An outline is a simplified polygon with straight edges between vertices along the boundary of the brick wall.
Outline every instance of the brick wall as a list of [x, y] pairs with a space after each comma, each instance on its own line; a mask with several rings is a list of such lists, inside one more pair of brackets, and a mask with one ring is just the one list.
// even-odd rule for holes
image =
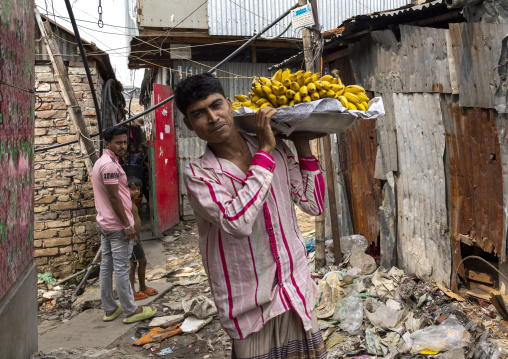
[[[96, 226], [92, 186], [78, 143], [51, 150], [36, 153], [34, 162], [35, 176], [34, 211], [35, 215], [34, 234], [35, 258], [39, 272], [50, 271], [56, 276], [62, 277], [72, 273], [77, 268], [82, 268], [94, 255], [100, 244]], [[36, 92], [42, 101], [35, 104], [35, 148], [69, 141], [76, 139], [75, 130], [69, 116], [51, 65], [35, 65]], [[69, 62], [68, 67], [69, 77], [82, 110], [89, 133], [97, 132], [97, 123], [93, 101], [84, 68], [82, 62]], [[95, 64], [91, 61], [90, 68], [100, 103], [103, 79], [97, 72]]]

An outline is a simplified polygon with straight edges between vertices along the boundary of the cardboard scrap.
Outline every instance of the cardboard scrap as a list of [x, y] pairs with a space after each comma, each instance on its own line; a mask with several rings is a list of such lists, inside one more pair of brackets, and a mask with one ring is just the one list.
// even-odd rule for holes
[[459, 295], [449, 290], [441, 284], [437, 284], [437, 287], [446, 295], [451, 298], [455, 299], [461, 302], [466, 300]]

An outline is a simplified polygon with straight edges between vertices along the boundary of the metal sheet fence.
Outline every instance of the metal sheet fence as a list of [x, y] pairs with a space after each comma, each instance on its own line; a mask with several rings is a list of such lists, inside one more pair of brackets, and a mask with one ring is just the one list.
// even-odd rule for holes
[[460, 106], [466, 107], [495, 108], [495, 95], [501, 83], [499, 74], [496, 68], [501, 54], [502, 41], [508, 32], [508, 24], [464, 23], [450, 24], [450, 32], [452, 43], [453, 54], [460, 94], [459, 101]]
[[[213, 35], [236, 36], [252, 36], [255, 30], [259, 31], [270, 23], [292, 6], [297, 0], [280, 0], [276, 1], [264, 0], [255, 1], [223, 0], [208, 0], [208, 17], [209, 33]], [[356, 15], [398, 8], [411, 3], [411, 0], [369, 0], [355, 1], [319, 0], [318, 5], [318, 14], [322, 31], [337, 28], [343, 21]], [[290, 21], [289, 16], [267, 32], [265, 36], [275, 36], [281, 33]], [[301, 37], [301, 33], [293, 34], [290, 29], [283, 37]]]
[[364, 235], [370, 243], [378, 244], [379, 228], [378, 208], [382, 205], [382, 192], [381, 181], [374, 178], [374, 169], [376, 154], [376, 149], [378, 145], [376, 133], [376, 119], [371, 120], [358, 120], [352, 128], [340, 134], [339, 139], [340, 166], [345, 181], [351, 216], [355, 233]]
[[452, 89], [448, 54], [447, 37], [449, 30], [400, 25], [401, 39], [399, 43], [391, 30], [373, 31], [370, 36], [365, 36], [359, 41], [349, 45], [350, 58], [357, 83], [372, 91], [387, 93], [402, 93], [429, 92], [452, 93]]
[[414, 273], [423, 278], [433, 278], [438, 282], [449, 284], [451, 271], [451, 253], [447, 219], [445, 175], [443, 159], [445, 148], [445, 137], [440, 105], [440, 96], [436, 94], [393, 94], [394, 114], [397, 132], [397, 141], [399, 161], [399, 170], [396, 177], [397, 195], [398, 226], [397, 251], [398, 265], [409, 273]]
[[502, 255], [503, 237], [503, 184], [501, 154], [495, 114], [493, 110], [475, 108], [461, 109], [459, 104], [453, 100], [451, 96], [447, 96], [441, 103], [443, 118], [446, 134], [446, 143], [448, 163], [450, 176], [449, 181], [450, 213], [450, 230], [452, 238], [456, 238], [458, 233], [468, 237], [486, 252], [493, 252], [498, 255]]

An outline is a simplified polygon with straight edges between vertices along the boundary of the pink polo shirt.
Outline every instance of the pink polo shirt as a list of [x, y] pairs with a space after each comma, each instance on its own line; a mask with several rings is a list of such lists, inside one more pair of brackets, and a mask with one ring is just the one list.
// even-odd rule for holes
[[112, 151], [104, 148], [103, 154], [94, 165], [93, 170], [92, 179], [94, 194], [95, 207], [97, 211], [97, 223], [105, 230], [112, 231], [124, 229], [124, 225], [115, 213], [110, 202], [108, 193], [105, 184], [118, 184], [118, 189], [126, 214], [131, 225], [134, 225], [134, 219], [131, 211], [132, 207], [132, 201], [130, 197], [130, 192], [127, 186], [127, 177], [116, 156]]

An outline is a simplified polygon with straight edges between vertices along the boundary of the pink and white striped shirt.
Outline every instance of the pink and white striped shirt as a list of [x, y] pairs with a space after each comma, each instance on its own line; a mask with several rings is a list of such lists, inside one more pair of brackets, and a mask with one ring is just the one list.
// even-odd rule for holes
[[257, 138], [243, 135], [254, 157], [246, 176], [234, 163], [215, 156], [208, 146], [203, 156], [193, 161], [186, 167], [184, 177], [190, 203], [194, 211], [199, 232], [199, 245], [204, 265], [223, 327], [233, 339], [244, 339], [251, 333], [261, 330], [264, 323], [292, 308], [300, 315], [305, 331], [311, 328], [311, 312], [314, 308], [318, 290], [307, 266], [305, 243], [297, 224], [294, 203], [305, 212], [314, 216], [323, 212], [324, 182], [317, 160], [313, 157], [299, 157], [299, 164], [289, 149], [280, 138], [272, 155], [258, 149]]

